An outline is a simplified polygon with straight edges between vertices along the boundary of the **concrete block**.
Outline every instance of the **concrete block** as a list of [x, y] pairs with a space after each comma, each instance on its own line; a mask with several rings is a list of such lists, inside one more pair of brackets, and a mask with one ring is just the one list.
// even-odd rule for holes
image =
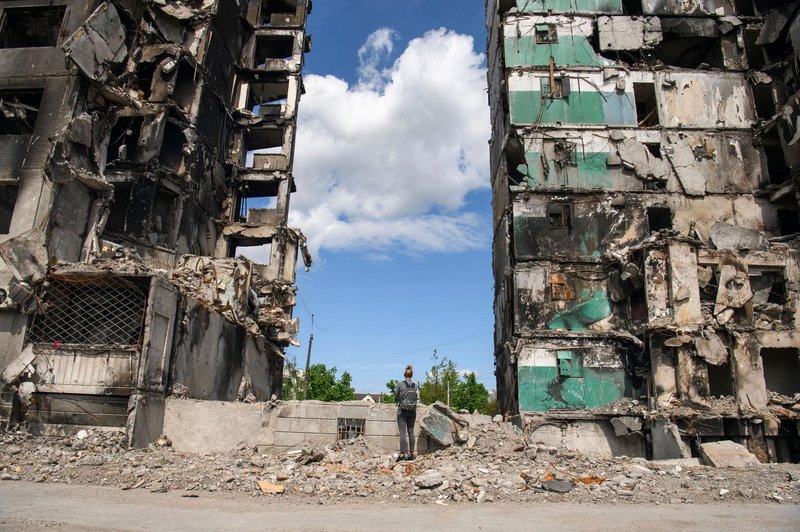
[[254, 446], [268, 440], [271, 435], [269, 429], [262, 426], [262, 406], [256, 403], [252, 404], [172, 398], [167, 398], [165, 404], [163, 432], [172, 442], [173, 448], [179, 451], [200, 453], [223, 452], [236, 449], [241, 442]]
[[552, 446], [565, 446], [570, 449], [587, 454], [592, 453], [607, 457], [624, 455], [631, 457], [645, 457], [644, 438], [617, 437], [610, 423], [598, 421], [575, 421], [567, 424], [565, 431], [560, 427], [549, 425], [544, 425], [534, 430], [529, 438], [532, 443], [542, 443]]
[[368, 409], [366, 420], [368, 424], [370, 421], [383, 422], [396, 422], [396, 406], [392, 405], [377, 405]]
[[368, 411], [368, 406], [364, 405], [352, 405], [340, 404], [336, 412], [336, 417], [345, 418], [366, 419]]
[[720, 441], [716, 442], [704, 443], [700, 445], [701, 456], [706, 465], [717, 467], [727, 467], [741, 469], [749, 467], [762, 465], [756, 456], [748, 451], [747, 448], [732, 441]]
[[293, 431], [293, 422], [296, 418], [289, 418], [279, 417], [274, 420], [273, 429], [275, 431], [285, 432], [289, 432]]
[[335, 433], [331, 434], [311, 434], [307, 433], [303, 435], [303, 441], [307, 443], [334, 443], [337, 441], [337, 437]]
[[365, 436], [384, 436], [399, 437], [399, 431], [396, 422], [371, 421], [367, 421], [365, 425]]
[[306, 405], [306, 418], [327, 419], [335, 419], [337, 416], [338, 405], [334, 403], [311, 402]]
[[655, 420], [651, 431], [652, 439], [653, 459], [658, 460], [691, 458], [691, 452], [682, 440], [677, 426], [666, 419], [660, 418]]
[[303, 418], [307, 417], [307, 403], [299, 401], [291, 401], [280, 406], [278, 416], [286, 418]]
[[279, 447], [301, 447], [304, 441], [305, 434], [292, 432], [276, 432], [274, 434], [274, 446]]

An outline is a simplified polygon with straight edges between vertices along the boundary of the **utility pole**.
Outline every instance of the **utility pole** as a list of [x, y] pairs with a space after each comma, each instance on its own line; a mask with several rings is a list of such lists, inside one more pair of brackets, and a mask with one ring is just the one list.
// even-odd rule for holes
[[307, 400], [308, 385], [309, 373], [311, 357], [311, 353], [313, 341], [313, 327], [314, 317], [312, 313], [312, 333], [310, 334], [307, 353], [306, 367], [305, 368], [304, 379], [303, 400]]

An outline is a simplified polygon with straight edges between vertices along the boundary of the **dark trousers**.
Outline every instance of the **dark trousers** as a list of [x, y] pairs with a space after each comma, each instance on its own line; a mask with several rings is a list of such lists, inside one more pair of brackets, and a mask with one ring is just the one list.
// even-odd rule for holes
[[405, 410], [398, 408], [397, 413], [397, 420], [400, 436], [400, 453], [406, 453], [409, 449], [412, 454], [415, 449], [415, 443], [414, 430], [416, 415], [416, 410]]

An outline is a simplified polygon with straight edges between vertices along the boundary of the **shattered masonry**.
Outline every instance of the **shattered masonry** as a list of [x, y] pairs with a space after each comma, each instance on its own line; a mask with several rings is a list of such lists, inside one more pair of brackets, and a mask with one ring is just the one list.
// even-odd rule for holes
[[499, 407], [504, 414], [518, 415], [535, 437], [632, 456], [675, 458], [699, 453], [700, 444], [725, 438], [745, 444], [762, 461], [800, 461], [800, 258], [798, 208], [800, 150], [800, 2], [772, 0], [487, 0], [490, 103], [492, 124], [491, 162], [494, 197], [495, 357]]
[[84, 425], [127, 426], [129, 443], [143, 446], [160, 436], [166, 395], [183, 395], [199, 399], [261, 401], [280, 394], [285, 346], [296, 343], [298, 320], [292, 317], [296, 265], [299, 248], [307, 268], [311, 262], [302, 233], [286, 226], [290, 195], [295, 189], [292, 166], [303, 57], [312, 44], [304, 29], [311, 0], [28, 1], [0, 1], [0, 371], [0, 419], [27, 423], [30, 430], [53, 433]]

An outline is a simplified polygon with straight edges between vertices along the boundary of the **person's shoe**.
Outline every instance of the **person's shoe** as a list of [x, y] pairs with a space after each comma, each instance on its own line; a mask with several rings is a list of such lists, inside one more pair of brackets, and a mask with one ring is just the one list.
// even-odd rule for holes
[[403, 459], [406, 461], [414, 461], [416, 457], [413, 455], [408, 455]]
[[404, 454], [400, 453], [396, 459], [396, 462], [404, 461], [408, 459], [407, 458]]

